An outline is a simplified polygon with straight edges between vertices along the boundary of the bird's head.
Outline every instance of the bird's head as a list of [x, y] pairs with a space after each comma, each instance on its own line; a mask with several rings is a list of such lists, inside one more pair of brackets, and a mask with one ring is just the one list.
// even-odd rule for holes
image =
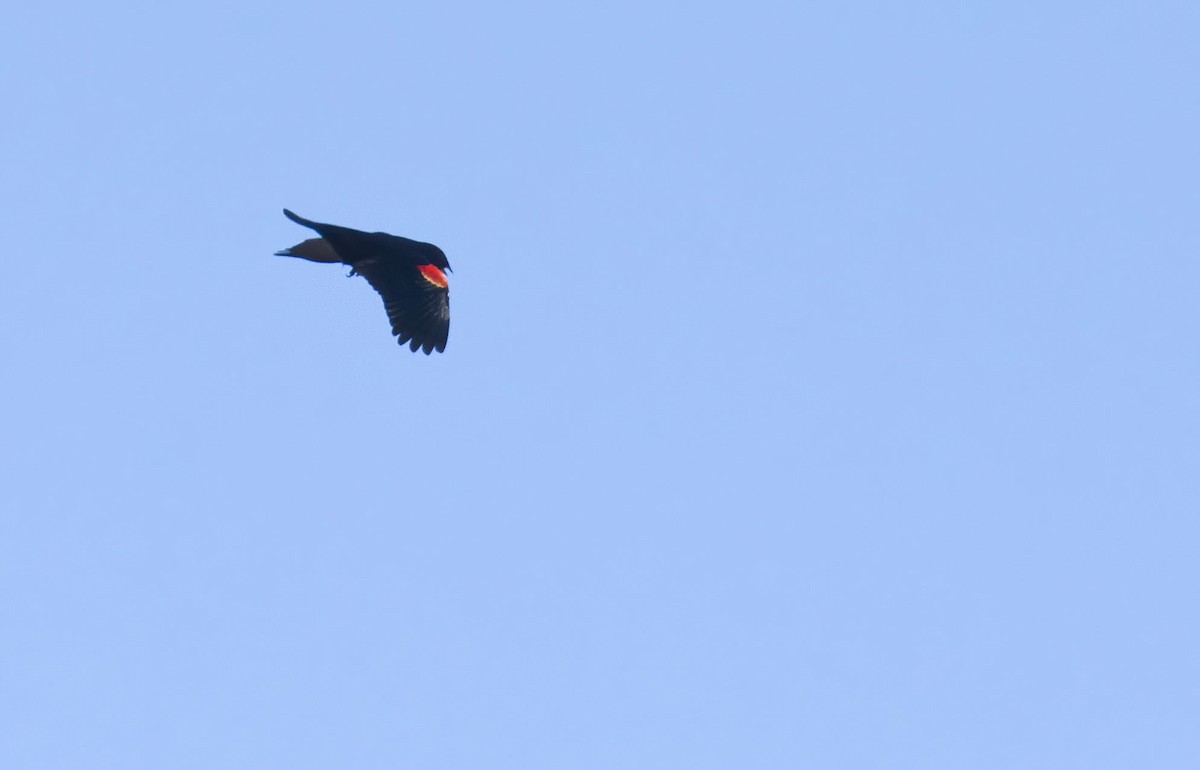
[[434, 246], [439, 261], [438, 264], [444, 270], [448, 272], [453, 272], [449, 264], [448, 259], [443, 251], [439, 248]]
[[427, 253], [428, 263], [436, 266], [445, 271], [452, 272], [447, 258], [444, 252], [438, 246], [431, 244], [425, 244]]

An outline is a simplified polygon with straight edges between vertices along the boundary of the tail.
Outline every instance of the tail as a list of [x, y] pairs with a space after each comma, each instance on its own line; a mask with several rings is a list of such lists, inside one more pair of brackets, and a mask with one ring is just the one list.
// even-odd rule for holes
[[343, 261], [329, 243], [324, 238], [312, 238], [304, 241], [290, 248], [275, 252], [275, 256], [299, 257], [313, 262], [336, 263]]
[[[316, 262], [337, 263], [343, 261], [325, 238], [313, 238], [304, 241], [290, 248], [275, 252], [276, 256], [296, 257]], [[319, 231], [322, 225], [300, 217], [289, 210], [283, 209], [284, 214], [292, 221], [303, 226]]]

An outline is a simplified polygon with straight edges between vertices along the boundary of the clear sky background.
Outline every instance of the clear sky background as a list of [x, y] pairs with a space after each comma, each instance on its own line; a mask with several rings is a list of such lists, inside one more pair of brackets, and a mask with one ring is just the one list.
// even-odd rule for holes
[[[4, 237], [0, 570], [0, 767], [19, 769], [428, 768], [1195, 768], [1200, 760], [1200, 625], [1197, 608], [1200, 489], [1200, 261], [1200, 6], [1193, 2], [409, 3], [20, 3], [5, 12], [0, 192]], [[415, 355], [393, 342], [379, 297], [343, 268], [271, 256], [308, 235], [281, 215], [284, 205], [309, 218], [434, 241], [450, 255], [453, 323], [445, 355]]]

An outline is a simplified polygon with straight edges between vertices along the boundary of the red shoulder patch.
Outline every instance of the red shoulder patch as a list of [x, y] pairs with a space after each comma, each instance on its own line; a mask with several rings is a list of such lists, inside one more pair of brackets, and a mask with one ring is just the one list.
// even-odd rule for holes
[[418, 270], [425, 279], [438, 288], [447, 288], [448, 284], [447, 278], [443, 271], [434, 265], [430, 264], [416, 266]]

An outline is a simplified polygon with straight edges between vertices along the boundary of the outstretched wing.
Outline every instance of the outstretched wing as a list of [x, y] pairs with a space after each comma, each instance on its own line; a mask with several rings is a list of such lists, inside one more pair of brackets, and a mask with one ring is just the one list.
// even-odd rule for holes
[[383, 299], [393, 333], [397, 336], [399, 344], [409, 343], [410, 350], [415, 351], [419, 348], [428, 356], [433, 350], [444, 351], [448, 339], [449, 319], [448, 284], [445, 274], [434, 265], [399, 264], [388, 260], [365, 260], [352, 264], [354, 271], [364, 276]]

